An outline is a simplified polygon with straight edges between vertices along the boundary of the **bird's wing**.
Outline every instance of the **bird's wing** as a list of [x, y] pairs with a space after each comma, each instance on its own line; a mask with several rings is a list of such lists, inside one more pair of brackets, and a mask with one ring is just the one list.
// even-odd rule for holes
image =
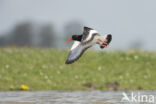
[[70, 50], [72, 50], [79, 46], [81, 43], [82, 42], [76, 41], [75, 40]]
[[93, 29], [88, 27], [84, 27], [83, 33], [82, 36], [83, 34], [81, 42], [85, 42], [90, 41], [95, 33], [97, 33], [97, 31]]
[[69, 53], [68, 57], [66, 61], [66, 64], [70, 64], [79, 59], [86, 50], [90, 47], [92, 46], [83, 45], [79, 42], [75, 41], [72, 47], [70, 52]]

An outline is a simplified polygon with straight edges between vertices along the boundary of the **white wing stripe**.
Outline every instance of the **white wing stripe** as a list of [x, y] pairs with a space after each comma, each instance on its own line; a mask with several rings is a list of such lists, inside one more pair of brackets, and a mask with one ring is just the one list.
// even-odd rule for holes
[[87, 41], [91, 39], [93, 34], [98, 32], [95, 30], [90, 30], [89, 34], [86, 40], [84, 41]]
[[78, 41], [74, 41], [73, 46], [72, 44], [71, 50], [72, 50], [79, 46], [80, 44], [80, 42]]

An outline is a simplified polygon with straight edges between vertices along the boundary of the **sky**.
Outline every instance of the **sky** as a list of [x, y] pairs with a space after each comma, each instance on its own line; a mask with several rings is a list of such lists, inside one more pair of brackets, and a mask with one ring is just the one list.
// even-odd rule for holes
[[86, 26], [96, 29], [99, 33], [104, 34], [112, 34], [113, 38], [112, 42], [110, 46], [113, 49], [127, 49], [138, 42], [139, 43], [143, 44], [143, 49], [150, 50], [156, 50], [156, 40], [155, 42], [156, 34], [156, 0], [0, 0], [0, 34], [6, 33], [12, 29], [17, 23], [24, 21], [33, 21], [39, 23], [51, 23], [55, 25], [57, 30], [61, 33], [65, 24], [71, 21], [77, 20], [82, 22]]

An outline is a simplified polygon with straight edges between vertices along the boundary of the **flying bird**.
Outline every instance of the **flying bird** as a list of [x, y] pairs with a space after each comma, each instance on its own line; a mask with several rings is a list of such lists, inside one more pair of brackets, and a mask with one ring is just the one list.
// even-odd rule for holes
[[71, 48], [67, 59], [65, 63], [67, 64], [71, 64], [80, 58], [85, 51], [92, 46], [96, 44], [99, 44], [101, 49], [102, 49], [108, 46], [112, 39], [112, 35], [110, 34], [108, 34], [104, 36], [100, 35], [97, 31], [93, 29], [88, 27], [84, 27], [83, 33], [80, 35], [74, 35], [69, 39], [65, 42], [67, 43], [73, 40], [74, 40], [74, 42]]

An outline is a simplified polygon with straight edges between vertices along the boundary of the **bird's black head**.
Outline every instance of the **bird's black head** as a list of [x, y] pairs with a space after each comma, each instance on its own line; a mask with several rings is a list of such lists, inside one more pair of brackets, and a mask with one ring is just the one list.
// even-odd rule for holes
[[82, 37], [82, 35], [73, 35], [72, 38], [69, 39], [65, 42], [67, 43], [73, 40], [80, 41], [81, 41]]
[[72, 39], [75, 40], [79, 39], [78, 38], [78, 35], [72, 35]]
[[74, 35], [73, 34], [72, 39], [77, 41], [81, 41], [82, 37], [82, 35]]

